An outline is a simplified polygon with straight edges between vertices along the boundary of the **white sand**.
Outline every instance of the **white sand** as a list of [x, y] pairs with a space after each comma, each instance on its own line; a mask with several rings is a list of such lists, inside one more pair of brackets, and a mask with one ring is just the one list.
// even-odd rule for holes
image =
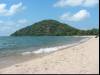
[[45, 56], [41, 58], [39, 58], [32, 60], [22, 63], [11, 66], [0, 70], [0, 74], [99, 74], [99, 38], [94, 38], [92, 35], [92, 39], [88, 40], [88, 41], [77, 46], [76, 46], [66, 49], [58, 51], [47, 56]]

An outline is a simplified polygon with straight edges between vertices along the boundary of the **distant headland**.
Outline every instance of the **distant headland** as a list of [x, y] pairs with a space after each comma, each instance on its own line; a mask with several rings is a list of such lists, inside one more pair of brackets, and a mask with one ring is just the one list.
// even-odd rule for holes
[[13, 36], [67, 36], [82, 35], [99, 35], [99, 29], [94, 28], [94, 29], [87, 30], [83, 30], [75, 28], [67, 24], [59, 22], [60, 21], [52, 20], [43, 20], [39, 22], [38, 22], [26, 27], [21, 29], [17, 31], [10, 35]]

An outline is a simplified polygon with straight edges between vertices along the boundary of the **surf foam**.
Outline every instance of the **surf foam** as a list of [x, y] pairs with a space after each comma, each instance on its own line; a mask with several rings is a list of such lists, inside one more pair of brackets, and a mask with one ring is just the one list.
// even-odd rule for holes
[[23, 52], [22, 55], [25, 55], [36, 54], [49, 53], [54, 52], [58, 50], [59, 50], [70, 47], [74, 46], [78, 44], [86, 41], [90, 39], [91, 38], [88, 38], [84, 39], [78, 42], [71, 44], [61, 46], [53, 47], [45, 48], [41, 48], [37, 50], [28, 52]]

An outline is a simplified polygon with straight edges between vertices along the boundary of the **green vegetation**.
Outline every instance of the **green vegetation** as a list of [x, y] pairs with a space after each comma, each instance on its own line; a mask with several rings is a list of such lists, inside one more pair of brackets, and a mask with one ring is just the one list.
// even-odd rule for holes
[[65, 36], [68, 35], [66, 36], [79, 35], [99, 35], [99, 29], [85, 30], [80, 30], [76, 28], [72, 27], [67, 24], [61, 23], [55, 20], [45, 20], [41, 21], [30, 26], [28, 26], [24, 28], [17, 31], [10, 36]]

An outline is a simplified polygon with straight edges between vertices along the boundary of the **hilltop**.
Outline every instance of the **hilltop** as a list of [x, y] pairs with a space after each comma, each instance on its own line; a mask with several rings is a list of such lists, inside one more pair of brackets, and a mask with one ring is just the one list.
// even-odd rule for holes
[[59, 22], [55, 20], [44, 20], [40, 21], [31, 25], [21, 29], [17, 31], [10, 35], [13, 36], [64, 36], [68, 35], [66, 36], [77, 35], [90, 35], [90, 34], [94, 35], [98, 34], [98, 29], [92, 29], [92, 31], [90, 30], [81, 30], [73, 27], [67, 24]]

